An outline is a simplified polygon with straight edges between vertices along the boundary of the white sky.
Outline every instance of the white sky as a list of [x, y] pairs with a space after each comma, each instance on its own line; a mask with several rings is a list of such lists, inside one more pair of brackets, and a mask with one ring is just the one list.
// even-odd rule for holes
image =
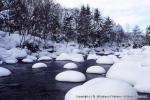
[[88, 4], [89, 5], [93, 8], [99, 8], [103, 16], [109, 16], [114, 19], [114, 20], [116, 23], [120, 23], [126, 30], [126, 26], [132, 28], [136, 25], [139, 25], [141, 29], [145, 30], [144, 29], [149, 25], [150, 25], [150, 0], [55, 0], [63, 6], [69, 8], [80, 7], [84, 4]]

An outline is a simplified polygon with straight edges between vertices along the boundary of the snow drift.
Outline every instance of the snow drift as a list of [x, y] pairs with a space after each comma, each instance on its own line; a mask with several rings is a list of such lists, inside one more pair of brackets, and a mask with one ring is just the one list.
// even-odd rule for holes
[[[109, 79], [105, 78], [95, 78], [97, 79], [93, 79], [80, 86], [78, 86], [72, 89], [66, 94], [65, 99], [66, 100], [137, 100], [136, 97], [137, 97], [137, 93], [135, 89], [130, 85], [127, 83], [122, 81]], [[113, 97], [113, 96], [117, 96], [118, 97]]]

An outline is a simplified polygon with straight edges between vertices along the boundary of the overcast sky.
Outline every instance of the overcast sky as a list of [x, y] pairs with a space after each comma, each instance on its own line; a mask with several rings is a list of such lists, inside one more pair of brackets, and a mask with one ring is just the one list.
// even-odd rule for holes
[[80, 7], [84, 4], [88, 4], [89, 5], [93, 8], [99, 8], [102, 13], [103, 16], [109, 16], [114, 19], [114, 21], [121, 24], [126, 30], [126, 27], [130, 27], [130, 29], [134, 27], [135, 25], [139, 25], [141, 29], [145, 30], [146, 26], [150, 25], [150, 0], [55, 0], [63, 6], [69, 8]]

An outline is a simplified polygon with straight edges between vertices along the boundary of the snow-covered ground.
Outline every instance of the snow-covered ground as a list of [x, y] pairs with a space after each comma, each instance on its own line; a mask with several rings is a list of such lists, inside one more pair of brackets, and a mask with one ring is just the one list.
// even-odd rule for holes
[[[75, 62], [83, 62], [86, 60], [92, 60], [90, 59], [96, 60], [97, 65], [98, 64], [109, 64], [113, 65], [110, 69], [107, 74], [107, 78], [116, 79], [125, 81], [134, 86], [134, 87], [138, 92], [149, 93], [150, 93], [150, 82], [148, 78], [149, 76], [150, 78], [150, 46], [145, 46], [141, 48], [136, 49], [130, 48], [122, 49], [121, 47], [119, 51], [115, 52], [115, 47], [113, 48], [106, 47], [90, 48], [79, 48], [78, 44], [74, 42], [65, 43], [55, 43], [51, 41], [49, 41], [47, 45], [50, 46], [54, 46], [54, 52], [48, 52], [53, 48], [44, 49], [42, 48], [44, 44], [43, 45], [44, 42], [38, 38], [34, 37], [37, 40], [40, 40], [40, 44], [39, 45], [37, 41], [36, 42], [39, 46], [39, 51], [38, 51], [34, 53], [30, 51], [26, 48], [19, 48], [21, 41], [22, 36], [21, 36], [16, 32], [13, 34], [8, 35], [10, 34], [8, 32], [4, 32], [0, 31], [0, 64], [3, 62], [9, 64], [14, 64], [20, 61], [20, 59], [21, 59], [23, 63], [32, 63], [38, 61], [52, 60], [54, 57], [58, 61], [62, 61], [67, 60]], [[74, 71], [66, 71], [61, 73], [56, 76], [56, 80], [61, 81], [74, 82], [78, 82], [85, 81], [86, 78], [84, 74], [80, 72]], [[105, 73], [105, 70], [99, 67], [91, 67], [87, 69], [88, 74], [89, 73]], [[78, 66], [74, 63], [69, 63], [64, 66], [64, 68], [71, 69], [78, 68]], [[43, 63], [37, 63], [32, 66], [32, 68], [36, 68], [47, 67], [47, 65]], [[28, 43], [33, 43], [33, 36], [27, 36], [26, 41], [30, 42]], [[101, 53], [105, 55], [99, 55], [97, 54], [102, 54]], [[87, 59], [84, 58], [87, 56]]]
[[[123, 81], [115, 80], [104, 78], [95, 78], [97, 79], [93, 79], [87, 82], [82, 85], [76, 87], [72, 89], [66, 94], [65, 99], [66, 100], [137, 100], [136, 96], [137, 97], [138, 96], [136, 91], [132, 86], [127, 83]], [[118, 96], [119, 97], [114, 97], [114, 96]], [[86, 99], [85, 97], [86, 95]], [[132, 98], [129, 98], [130, 97]]]
[[96, 61], [96, 63], [101, 64], [114, 64], [114, 60], [109, 56], [103, 56], [99, 57]]
[[76, 62], [84, 62], [84, 58], [82, 54], [74, 53], [75, 54], [70, 53], [72, 54], [63, 53], [61, 54], [55, 59], [60, 61], [63, 60], [61, 61], [65, 60], [63, 61], [67, 60], [70, 60]]
[[135, 89], [139, 92], [146, 93], [150, 93], [150, 82], [148, 78], [150, 77], [150, 65], [149, 61], [150, 59], [150, 55], [149, 50], [150, 52], [150, 47], [148, 46], [146, 46], [140, 49], [132, 49], [126, 50], [122, 53], [120, 61], [119, 61], [112, 66], [108, 72], [106, 76], [109, 78], [114, 79], [124, 80], [125, 81], [129, 83], [134, 86]]

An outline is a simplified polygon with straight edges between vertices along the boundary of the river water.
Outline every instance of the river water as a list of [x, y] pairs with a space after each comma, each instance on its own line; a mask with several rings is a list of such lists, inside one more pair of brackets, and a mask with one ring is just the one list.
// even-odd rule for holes
[[[34, 69], [32, 69], [32, 65], [34, 64], [26, 64], [20, 63], [12, 65], [8, 65], [4, 64], [2, 66], [12, 71], [12, 73], [10, 76], [6, 77], [1, 77], [0, 80], [0, 100], [64, 100], [64, 97], [67, 92], [68, 91], [72, 88], [79, 85], [83, 84], [85, 82], [81, 83], [68, 83], [58, 82], [54, 79], [56, 75], [60, 72], [64, 71], [66, 69], [63, 69], [63, 65], [71, 61], [51, 61], [49, 62], [43, 62], [46, 63], [48, 66], [48, 68]], [[91, 60], [92, 61], [87, 61], [83, 63], [77, 63], [79, 67], [77, 70], [83, 72], [87, 76], [87, 80], [89, 80], [98, 77], [105, 77], [105, 75], [100, 75], [86, 74], [85, 72], [87, 68], [88, 67], [96, 64], [95, 61]], [[139, 94], [141, 95], [148, 96], [148, 98], [144, 99], [138, 99], [141, 100], [150, 100], [150, 96], [147, 94]], [[100, 65], [103, 66], [107, 70], [109, 69], [110, 65]]]

